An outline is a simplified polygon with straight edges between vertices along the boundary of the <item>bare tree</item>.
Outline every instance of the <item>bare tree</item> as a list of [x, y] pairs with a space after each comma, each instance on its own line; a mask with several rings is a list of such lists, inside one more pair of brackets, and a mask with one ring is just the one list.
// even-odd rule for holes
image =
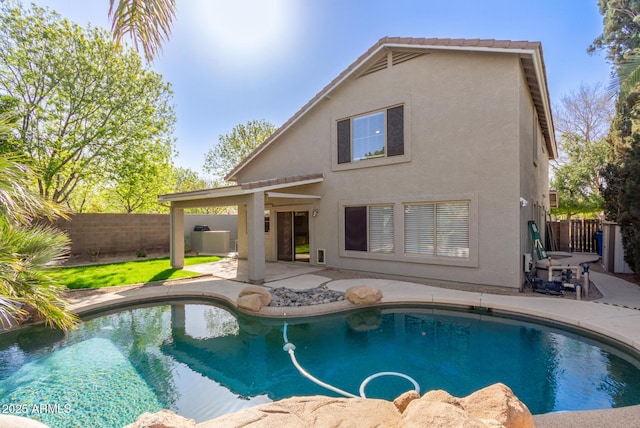
[[603, 183], [603, 171], [606, 164], [607, 146], [606, 140], [614, 112], [613, 102], [607, 95], [601, 84], [589, 85], [583, 83], [578, 88], [562, 98], [559, 106], [555, 107], [555, 122], [560, 155], [556, 161], [551, 162], [552, 174], [551, 184], [559, 193], [560, 206], [554, 210], [554, 214], [570, 217], [577, 214], [591, 216], [603, 211], [603, 201], [600, 190]]
[[586, 146], [593, 142], [602, 140], [608, 133], [615, 111], [614, 103], [607, 94], [601, 83], [590, 85], [583, 83], [577, 89], [562, 97], [560, 105], [554, 107], [554, 122], [556, 130], [556, 137], [560, 144], [560, 150], [564, 151], [563, 145], [567, 135], [572, 134]]

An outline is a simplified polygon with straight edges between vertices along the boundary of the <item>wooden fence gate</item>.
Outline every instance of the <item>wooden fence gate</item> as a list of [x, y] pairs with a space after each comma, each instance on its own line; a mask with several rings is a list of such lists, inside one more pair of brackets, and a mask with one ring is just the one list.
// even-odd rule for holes
[[597, 244], [596, 231], [601, 230], [599, 220], [572, 219], [572, 220], [551, 221], [551, 225], [553, 237], [557, 245], [558, 250], [572, 252], [584, 252], [597, 253]]
[[596, 233], [599, 229], [599, 220], [594, 220], [576, 219], [574, 220], [570, 220], [570, 225], [569, 229], [570, 233], [570, 244], [571, 252], [584, 252], [597, 253], [597, 242]]

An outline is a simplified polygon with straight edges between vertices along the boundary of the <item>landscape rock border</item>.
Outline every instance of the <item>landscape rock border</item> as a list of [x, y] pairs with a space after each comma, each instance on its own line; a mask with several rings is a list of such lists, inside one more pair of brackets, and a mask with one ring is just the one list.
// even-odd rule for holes
[[482, 428], [534, 428], [533, 417], [526, 405], [520, 401], [506, 385], [498, 383], [482, 389], [464, 398], [457, 398], [442, 390], [429, 391], [421, 397], [413, 390], [399, 396], [394, 402], [377, 399], [353, 398], [338, 398], [322, 396], [294, 397], [250, 408], [214, 419], [202, 424], [202, 428], [250, 426], [254, 428], [307, 426], [312, 427], [338, 426], [343, 427], [430, 427], [442, 428], [459, 427]]

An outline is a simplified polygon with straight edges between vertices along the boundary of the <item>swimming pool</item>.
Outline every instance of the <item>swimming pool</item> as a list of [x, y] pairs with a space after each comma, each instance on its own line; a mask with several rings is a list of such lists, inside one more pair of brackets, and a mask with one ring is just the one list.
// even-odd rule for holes
[[[66, 336], [40, 326], [0, 335], [0, 400], [3, 412], [32, 417], [53, 427], [80, 426], [122, 426], [132, 422], [140, 413], [168, 408], [199, 422], [254, 405], [296, 395], [333, 394], [300, 375], [283, 349], [283, 322], [239, 316], [229, 309], [204, 302], [176, 302], [168, 304], [123, 309], [89, 319]], [[398, 371], [416, 379], [422, 390], [443, 389], [456, 396], [465, 396], [497, 381], [508, 385], [534, 414], [556, 411], [609, 408], [640, 404], [640, 361], [611, 346], [559, 329], [476, 312], [460, 312], [433, 308], [415, 307], [379, 310], [372, 309], [309, 319], [288, 320], [288, 340], [296, 345], [296, 357], [303, 367], [320, 380], [357, 395], [362, 380], [377, 372]], [[383, 377], [372, 380], [365, 389], [368, 397], [392, 399], [414, 386], [404, 378]]]

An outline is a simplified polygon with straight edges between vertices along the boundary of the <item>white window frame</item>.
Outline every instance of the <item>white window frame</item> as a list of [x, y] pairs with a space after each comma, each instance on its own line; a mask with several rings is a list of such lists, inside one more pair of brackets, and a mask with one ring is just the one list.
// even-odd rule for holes
[[[370, 205], [364, 204], [350, 204], [340, 207], [344, 218], [342, 228], [343, 232], [346, 222], [346, 216], [345, 212], [347, 208], [365, 207], [366, 216], [366, 251], [353, 249], [343, 250], [350, 253], [367, 254], [394, 254], [395, 250], [395, 216], [393, 204], [374, 204]], [[341, 247], [346, 249], [346, 232], [341, 235]]]
[[[412, 125], [412, 107], [410, 94], [396, 94], [385, 107], [381, 107], [378, 100], [371, 101], [367, 100], [358, 100], [364, 103], [358, 107], [359, 113], [354, 116], [354, 108], [348, 103], [343, 106], [337, 106], [331, 118], [331, 141], [332, 171], [343, 171], [356, 169], [376, 167], [410, 162], [412, 158], [412, 135], [411, 131]], [[353, 159], [353, 142], [351, 137], [349, 142], [351, 150], [349, 162], [339, 163], [338, 154], [338, 123], [346, 119], [354, 120], [352, 118], [373, 114], [378, 112], [385, 112], [385, 155], [383, 156], [355, 161]], [[388, 156], [388, 137], [387, 120], [388, 110], [399, 106], [403, 106], [403, 148], [404, 154]], [[351, 123], [350, 129], [350, 133], [353, 132]]]
[[[416, 203], [403, 203], [404, 225], [404, 254], [410, 256], [416, 256], [437, 257], [466, 260], [470, 259], [471, 247], [471, 210], [470, 201], [452, 201]], [[444, 220], [440, 215], [440, 211], [452, 206], [466, 206], [466, 224], [457, 225], [457, 241], [467, 245], [450, 245], [451, 241], [444, 240], [445, 233], [450, 233], [452, 229], [441, 227]], [[411, 208], [422, 211], [423, 216], [411, 218], [406, 216]], [[466, 240], [464, 236], [466, 232]]]
[[[387, 157], [387, 110], [385, 109], [357, 116], [356, 116], [351, 119], [351, 162], [359, 162], [379, 158], [383, 158]], [[366, 139], [368, 140], [373, 138], [378, 133], [382, 133], [382, 153], [376, 154], [369, 156], [356, 157], [356, 145]], [[357, 135], [357, 124], [368, 119], [372, 119], [376, 116], [382, 115], [381, 129], [375, 129], [375, 134], [368, 132], [362, 136]], [[372, 127], [370, 123], [365, 125], [368, 130]]]
[[[388, 261], [412, 264], [421, 264], [439, 266], [479, 267], [479, 249], [478, 208], [479, 194], [475, 193], [458, 193], [438, 195], [433, 195], [417, 198], [401, 194], [383, 198], [364, 199], [362, 198], [343, 200], [338, 201], [338, 226], [335, 230], [335, 238], [338, 243], [339, 257], [351, 259]], [[433, 256], [421, 254], [406, 254], [405, 249], [405, 239], [404, 232], [405, 226], [404, 205], [416, 205], [440, 202], [455, 202], [458, 201], [467, 201], [469, 205], [469, 258]], [[372, 205], [384, 206], [393, 206], [394, 238], [394, 253], [389, 253], [351, 250], [345, 250], [345, 207], [363, 206], [367, 207]]]

